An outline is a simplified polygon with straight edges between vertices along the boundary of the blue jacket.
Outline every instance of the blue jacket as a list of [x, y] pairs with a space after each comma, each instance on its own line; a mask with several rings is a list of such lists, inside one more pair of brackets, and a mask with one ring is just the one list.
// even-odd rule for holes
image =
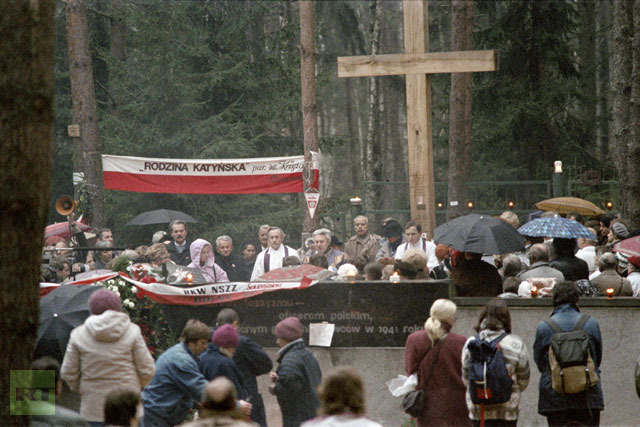
[[[553, 329], [543, 321], [537, 327], [534, 345], [534, 360], [541, 374], [539, 386], [539, 393], [538, 412], [543, 415], [569, 409], [587, 409], [587, 393], [580, 393], [573, 395], [560, 395], [554, 392], [552, 387], [548, 353], [551, 339], [554, 333]], [[597, 410], [602, 410], [604, 407], [599, 366], [602, 360], [602, 339], [598, 323], [595, 318], [590, 318], [583, 328], [589, 334], [589, 347], [599, 380], [596, 386], [587, 392], [591, 408]], [[551, 317], [564, 331], [571, 331], [579, 320], [581, 313], [569, 304], [564, 304], [555, 308]]]
[[152, 416], [166, 421], [168, 425], [178, 425], [186, 418], [190, 409], [194, 407], [202, 399], [202, 392], [207, 382], [205, 378], [200, 371], [196, 358], [184, 343], [180, 342], [164, 352], [156, 362], [156, 372], [150, 384], [144, 388], [141, 395], [145, 413], [150, 412]]
[[238, 394], [238, 399], [246, 400], [248, 395], [237, 366], [233, 359], [228, 357], [220, 352], [219, 346], [210, 343], [207, 348], [199, 357], [203, 375], [209, 381], [221, 376], [228, 378], [236, 387]]
[[270, 372], [273, 367], [273, 362], [260, 345], [256, 344], [244, 335], [239, 335], [239, 344], [233, 359], [237, 366], [247, 393], [251, 398], [250, 402], [253, 406], [251, 416], [252, 421], [256, 422], [262, 426], [266, 427], [266, 414], [262, 397], [259, 392], [256, 377]]
[[303, 340], [299, 339], [288, 344], [279, 351], [279, 366], [276, 371], [278, 378], [275, 384], [274, 391], [281, 409], [283, 422], [283, 427], [297, 427], [303, 422], [315, 417], [319, 402], [316, 390], [321, 381], [321, 372], [318, 361], [312, 353], [307, 349]]

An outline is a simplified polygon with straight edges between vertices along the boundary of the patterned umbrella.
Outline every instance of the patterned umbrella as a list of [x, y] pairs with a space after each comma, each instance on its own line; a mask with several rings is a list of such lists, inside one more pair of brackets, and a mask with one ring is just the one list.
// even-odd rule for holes
[[537, 218], [525, 224], [518, 229], [519, 233], [526, 236], [537, 237], [565, 238], [569, 239], [576, 238], [584, 238], [593, 240], [597, 240], [597, 237], [581, 224], [575, 221], [556, 216], [556, 217]]
[[299, 265], [286, 267], [275, 269], [265, 273], [258, 278], [257, 281], [293, 282], [301, 282], [305, 277], [311, 280], [324, 280], [336, 274], [329, 270], [309, 264]]
[[583, 199], [571, 197], [561, 197], [557, 198], [549, 199], [536, 203], [536, 208], [545, 211], [554, 211], [560, 214], [567, 214], [571, 212], [577, 212], [582, 215], [594, 216], [604, 214], [604, 211], [591, 202]]
[[614, 250], [623, 254], [628, 257], [640, 256], [640, 236], [636, 236], [620, 241], [614, 245]]

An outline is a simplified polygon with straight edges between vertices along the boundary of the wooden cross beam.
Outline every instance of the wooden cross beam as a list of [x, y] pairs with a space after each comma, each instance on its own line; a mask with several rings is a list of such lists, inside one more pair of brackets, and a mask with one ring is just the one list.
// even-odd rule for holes
[[338, 57], [338, 77], [355, 77], [393, 75], [406, 75], [406, 90], [408, 141], [408, 154], [411, 218], [422, 226], [428, 237], [432, 239], [435, 226], [435, 193], [433, 163], [430, 86], [429, 74], [492, 71], [498, 68], [496, 52], [492, 50], [482, 51], [465, 51], [428, 53], [428, 14], [427, 1], [403, 0], [403, 13], [405, 53], [388, 55], [343, 57]]

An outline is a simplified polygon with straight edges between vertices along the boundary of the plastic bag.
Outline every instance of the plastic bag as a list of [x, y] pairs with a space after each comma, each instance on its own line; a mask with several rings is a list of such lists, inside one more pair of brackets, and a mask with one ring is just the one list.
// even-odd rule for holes
[[408, 377], [404, 375], [398, 375], [397, 377], [390, 380], [385, 383], [393, 397], [397, 397], [402, 396], [410, 392], [415, 390], [418, 383], [417, 374], [413, 374]]

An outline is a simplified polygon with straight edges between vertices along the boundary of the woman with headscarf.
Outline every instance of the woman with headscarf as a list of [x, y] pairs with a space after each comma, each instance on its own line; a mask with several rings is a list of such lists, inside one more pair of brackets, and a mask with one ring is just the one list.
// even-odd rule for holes
[[225, 271], [215, 263], [214, 252], [210, 243], [203, 239], [197, 239], [190, 245], [190, 253], [192, 262], [187, 266], [190, 268], [198, 268], [208, 282], [213, 282], [217, 283], [224, 282], [230, 282]]
[[418, 372], [418, 382], [417, 389], [421, 389], [425, 392], [426, 402], [423, 413], [417, 420], [417, 426], [471, 426], [465, 399], [466, 388], [461, 377], [461, 360], [462, 350], [467, 338], [458, 334], [450, 333], [454, 324], [457, 307], [453, 302], [447, 299], [438, 299], [431, 305], [430, 316], [425, 323], [425, 329], [414, 332], [407, 339], [405, 349], [405, 370], [408, 375]]

